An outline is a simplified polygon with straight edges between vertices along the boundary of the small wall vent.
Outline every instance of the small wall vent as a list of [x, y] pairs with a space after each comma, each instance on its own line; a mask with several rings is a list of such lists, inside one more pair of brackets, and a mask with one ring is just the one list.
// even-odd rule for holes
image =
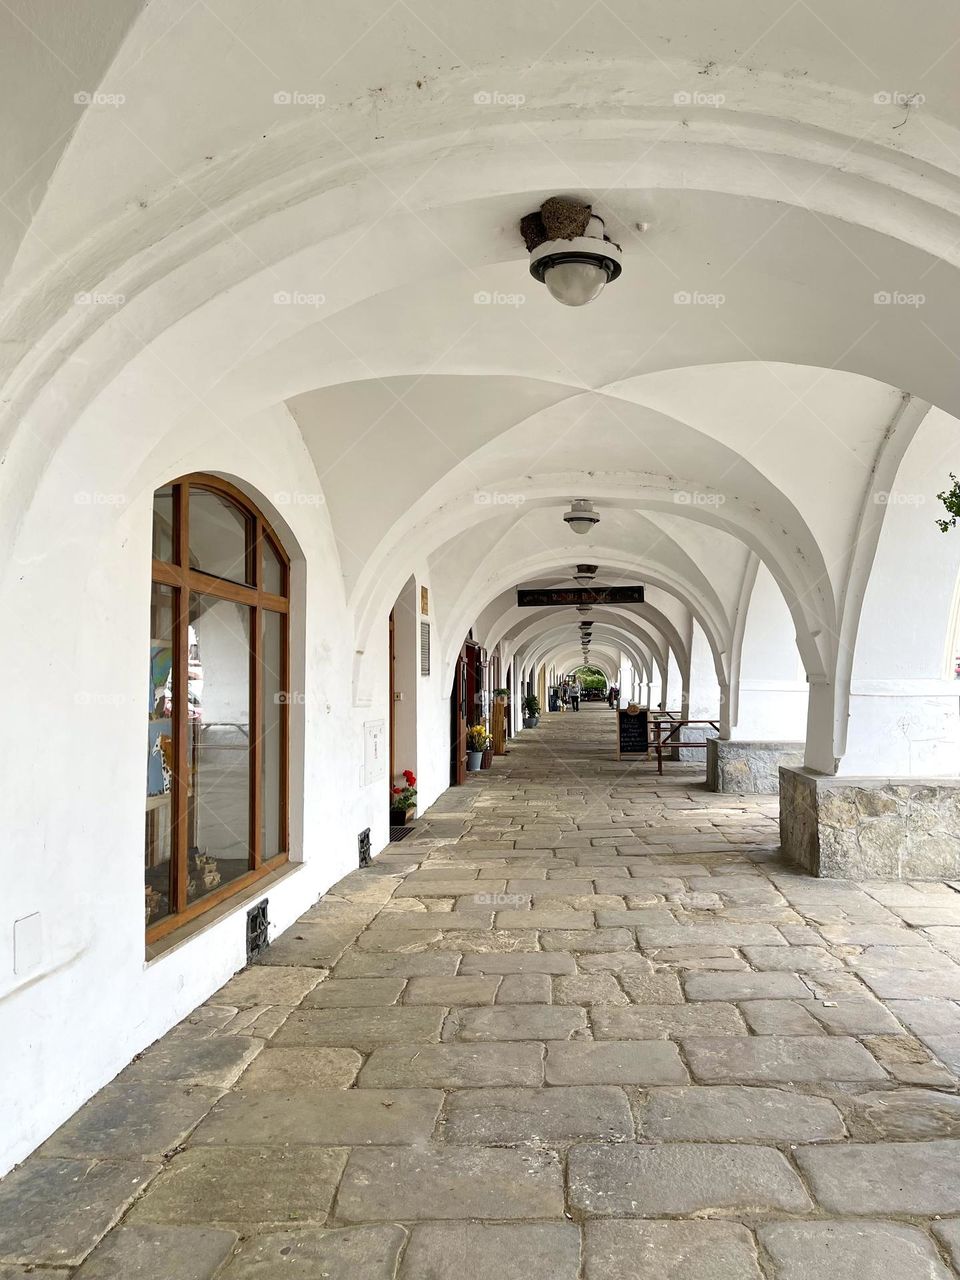
[[264, 899], [247, 911], [246, 942], [246, 957], [249, 964], [255, 959], [268, 947], [268, 900]]
[[431, 672], [431, 630], [430, 623], [426, 621], [420, 621], [420, 676], [429, 676]]
[[368, 868], [371, 864], [371, 837], [370, 828], [366, 828], [358, 836], [359, 868]]

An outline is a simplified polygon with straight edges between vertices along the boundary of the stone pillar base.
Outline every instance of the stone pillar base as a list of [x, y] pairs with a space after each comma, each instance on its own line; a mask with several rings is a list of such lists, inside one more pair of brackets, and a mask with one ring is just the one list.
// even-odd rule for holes
[[802, 767], [805, 745], [801, 742], [723, 740], [713, 737], [707, 743], [707, 786], [710, 791], [743, 794], [777, 794], [779, 787], [779, 769], [781, 765]]
[[851, 777], [824, 775], [802, 768], [780, 767], [780, 829], [783, 854], [815, 876], [853, 880], [886, 879], [960, 879], [960, 780], [944, 779]]
[[[705, 725], [685, 725], [681, 727], [679, 735], [680, 743], [703, 743], [717, 736], [717, 730]], [[682, 745], [674, 748], [671, 758], [682, 762], [703, 764], [705, 754], [702, 746], [698, 749], [685, 749]]]

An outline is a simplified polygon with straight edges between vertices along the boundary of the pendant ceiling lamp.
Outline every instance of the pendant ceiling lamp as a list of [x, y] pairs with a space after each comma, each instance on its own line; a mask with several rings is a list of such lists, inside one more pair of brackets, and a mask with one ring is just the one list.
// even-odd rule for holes
[[581, 306], [595, 299], [609, 282], [616, 279], [622, 272], [621, 248], [606, 236], [603, 219], [593, 213], [590, 205], [576, 198], [554, 195], [543, 202], [539, 210], [525, 215], [520, 221], [520, 230], [530, 255], [530, 274], [544, 284], [555, 299], [566, 306]]
[[600, 516], [594, 508], [592, 503], [585, 499], [575, 499], [570, 508], [563, 516], [564, 521], [576, 534], [585, 535], [599, 522]]

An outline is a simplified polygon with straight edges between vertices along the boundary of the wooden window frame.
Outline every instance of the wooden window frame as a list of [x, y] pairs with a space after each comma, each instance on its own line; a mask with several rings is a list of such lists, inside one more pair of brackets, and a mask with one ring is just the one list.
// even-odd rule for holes
[[[248, 888], [289, 860], [289, 688], [290, 684], [289, 559], [278, 536], [249, 497], [231, 483], [204, 473], [193, 473], [169, 482], [173, 490], [174, 534], [171, 562], [152, 560], [152, 582], [173, 589], [173, 725], [174, 753], [171, 790], [171, 865], [169, 914], [145, 929], [148, 946]], [[249, 871], [191, 903], [187, 901], [188, 865], [188, 780], [187, 771], [189, 720], [187, 701], [189, 661], [190, 593], [198, 593], [248, 606], [251, 610], [249, 735], [250, 745], [249, 826]], [[189, 494], [191, 489], [217, 493], [237, 505], [253, 524], [246, 576], [253, 585], [241, 584], [189, 567]], [[280, 853], [264, 859], [261, 834], [262, 624], [264, 611], [281, 615], [281, 668], [278, 674], [281, 692], [287, 695], [280, 703], [279, 834]], [[270, 543], [281, 565], [281, 595], [263, 590], [265, 540]]]

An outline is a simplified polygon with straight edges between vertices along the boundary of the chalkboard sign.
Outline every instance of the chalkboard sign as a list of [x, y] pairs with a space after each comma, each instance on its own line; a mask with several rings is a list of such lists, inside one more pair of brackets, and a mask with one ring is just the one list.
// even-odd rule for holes
[[648, 713], [646, 709], [641, 709], [634, 713], [621, 709], [618, 713], [618, 758], [636, 755], [644, 755], [649, 751]]

